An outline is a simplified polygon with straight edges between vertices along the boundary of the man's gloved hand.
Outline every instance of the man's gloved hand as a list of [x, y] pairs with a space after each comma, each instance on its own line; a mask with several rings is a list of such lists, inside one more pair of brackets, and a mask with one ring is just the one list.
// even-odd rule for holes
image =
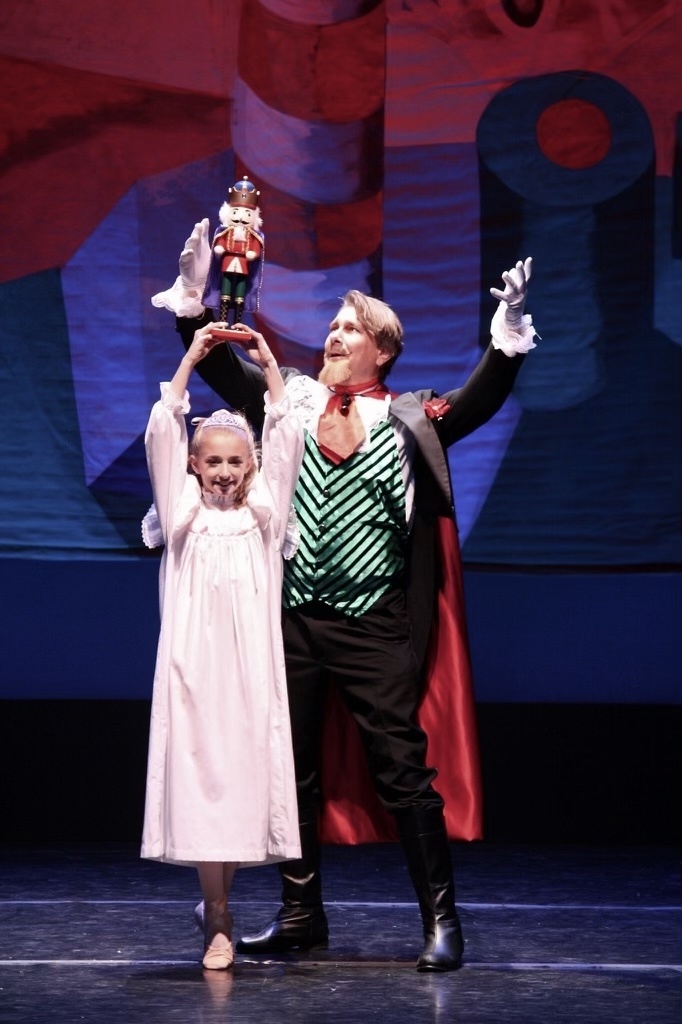
[[185, 244], [179, 259], [179, 275], [172, 287], [166, 291], [158, 293], [151, 298], [152, 304], [158, 308], [165, 308], [182, 317], [200, 317], [204, 312], [204, 307], [201, 301], [206, 280], [209, 272], [211, 256], [211, 246], [209, 240], [209, 219], [205, 218], [196, 224]]
[[517, 327], [521, 325], [532, 269], [532, 257], [528, 257], [525, 261], [518, 261], [514, 267], [502, 273], [502, 279], [505, 283], [504, 291], [491, 287], [490, 292], [493, 297], [506, 304], [505, 317], [506, 322], [512, 327]]
[[538, 335], [533, 326], [531, 316], [524, 313], [532, 267], [532, 258], [528, 257], [525, 261], [518, 261], [515, 266], [501, 275], [505, 285], [504, 291], [490, 287], [490, 293], [500, 303], [492, 319], [491, 328], [492, 343], [494, 347], [503, 351], [505, 355], [512, 357], [517, 354], [524, 354], [536, 347], [533, 338]]
[[179, 258], [179, 272], [183, 288], [188, 291], [197, 290], [202, 293], [209, 271], [211, 255], [211, 248], [209, 240], [209, 218], [205, 218], [196, 224], [191, 234], [187, 240]]

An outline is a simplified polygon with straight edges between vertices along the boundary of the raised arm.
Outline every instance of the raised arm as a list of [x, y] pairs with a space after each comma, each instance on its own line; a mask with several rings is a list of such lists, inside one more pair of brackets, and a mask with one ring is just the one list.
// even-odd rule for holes
[[170, 389], [178, 398], [182, 399], [188, 386], [190, 376], [194, 368], [208, 356], [211, 351], [221, 344], [220, 340], [212, 336], [210, 324], [196, 332], [170, 383]]
[[[235, 324], [232, 330], [244, 333], [244, 340], [234, 344], [239, 344], [255, 363], [260, 370], [265, 387], [269, 392], [271, 404], [275, 404], [281, 401], [285, 393], [284, 383], [277, 363], [263, 336], [244, 323]], [[243, 372], [248, 372], [248, 366], [243, 361], [239, 360], [243, 367]]]
[[528, 257], [525, 261], [519, 261], [508, 271], [503, 272], [502, 277], [505, 284], [504, 291], [493, 287], [490, 290], [491, 295], [499, 300], [498, 308], [492, 319], [491, 326], [492, 345], [511, 358], [520, 354], [525, 354], [536, 346], [533, 340], [536, 332], [532, 325], [532, 318], [524, 312], [532, 269], [532, 258]]
[[499, 410], [510, 393], [527, 352], [536, 347], [533, 338], [536, 333], [532, 325], [532, 318], [524, 312], [532, 269], [532, 259], [528, 258], [502, 274], [504, 289], [490, 288], [491, 295], [500, 302], [491, 324], [491, 341], [482, 358], [464, 385], [460, 388], [441, 396], [451, 408], [435, 424], [442, 442], [447, 447], [472, 432], [489, 420]]
[[297, 413], [289, 403], [285, 401], [286, 393], [283, 379], [276, 361], [263, 336], [244, 323], [234, 325], [232, 331], [242, 331], [245, 340], [231, 344], [239, 344], [260, 369], [268, 392], [269, 402], [262, 437], [262, 479], [270, 494], [276, 513], [274, 522], [277, 539], [280, 546], [284, 543], [290, 506], [297, 479], [303, 452], [303, 429]]
[[161, 384], [161, 397], [152, 408], [145, 435], [145, 447], [157, 518], [163, 538], [167, 542], [171, 530], [177, 504], [183, 492], [187, 477], [187, 437], [185, 416], [189, 411], [187, 388], [192, 371], [219, 342], [212, 338], [208, 329], [197, 333], [188, 351], [183, 357], [170, 382]]
[[[261, 430], [264, 417], [264, 396], [267, 386], [263, 373], [260, 367], [241, 358], [237, 353], [233, 344], [223, 343], [215, 346], [197, 367], [198, 374], [205, 382], [228, 406], [243, 413], [257, 431]], [[188, 350], [198, 329], [202, 331], [212, 326], [214, 318], [208, 313], [199, 319], [177, 318], [176, 325], [184, 346]]]
[[164, 308], [174, 312], [177, 316], [191, 318], [201, 317], [205, 311], [202, 302], [202, 296], [210, 265], [211, 255], [211, 247], [209, 239], [209, 222], [207, 218], [195, 225], [181, 252], [179, 260], [179, 274], [171, 288], [153, 295], [151, 302], [156, 308]]

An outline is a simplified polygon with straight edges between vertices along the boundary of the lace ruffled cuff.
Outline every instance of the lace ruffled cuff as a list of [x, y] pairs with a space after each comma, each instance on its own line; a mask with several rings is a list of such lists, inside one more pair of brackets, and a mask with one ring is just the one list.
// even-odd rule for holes
[[165, 408], [183, 415], [187, 415], [190, 410], [189, 392], [186, 390], [182, 399], [178, 397], [170, 387], [170, 382], [160, 382], [161, 403]]
[[524, 354], [537, 346], [533, 340], [534, 336], [539, 336], [532, 325], [532, 317], [528, 314], [521, 315], [519, 325], [511, 326], [506, 319], [506, 311], [507, 307], [505, 302], [500, 302], [491, 322], [491, 334], [493, 347], [502, 350], [505, 355], [512, 357], [517, 354]]
[[284, 559], [289, 560], [297, 553], [300, 543], [300, 530], [296, 511], [292, 503], [289, 509], [286, 532], [284, 542], [282, 548], [282, 554]]
[[189, 296], [182, 283], [182, 279], [179, 275], [171, 289], [155, 294], [150, 301], [156, 308], [164, 308], [175, 313], [177, 317], [194, 318], [201, 317], [205, 309], [198, 296]]
[[290, 398], [286, 393], [278, 403], [272, 403], [270, 399], [270, 394], [267, 390], [264, 397], [265, 411], [272, 419], [277, 420], [282, 419], [285, 415], [291, 411], [293, 407]]
[[153, 503], [142, 521], [141, 525], [142, 539], [146, 547], [151, 549], [162, 546], [164, 542], [160, 524], [154, 503]]

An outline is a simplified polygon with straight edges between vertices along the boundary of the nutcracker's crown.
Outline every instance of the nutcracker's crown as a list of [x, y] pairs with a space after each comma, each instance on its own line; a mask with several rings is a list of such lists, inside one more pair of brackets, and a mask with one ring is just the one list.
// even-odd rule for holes
[[228, 202], [230, 206], [234, 206], [247, 207], [252, 209], [256, 209], [258, 205], [258, 198], [260, 193], [249, 179], [245, 175], [242, 180], [236, 183], [229, 190]]

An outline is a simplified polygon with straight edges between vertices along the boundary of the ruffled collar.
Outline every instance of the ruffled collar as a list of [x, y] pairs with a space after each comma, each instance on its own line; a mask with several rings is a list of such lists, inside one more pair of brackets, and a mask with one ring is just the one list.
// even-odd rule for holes
[[213, 509], [226, 510], [231, 510], [238, 507], [231, 495], [226, 495], [209, 492], [201, 491], [201, 499], [205, 507]]

